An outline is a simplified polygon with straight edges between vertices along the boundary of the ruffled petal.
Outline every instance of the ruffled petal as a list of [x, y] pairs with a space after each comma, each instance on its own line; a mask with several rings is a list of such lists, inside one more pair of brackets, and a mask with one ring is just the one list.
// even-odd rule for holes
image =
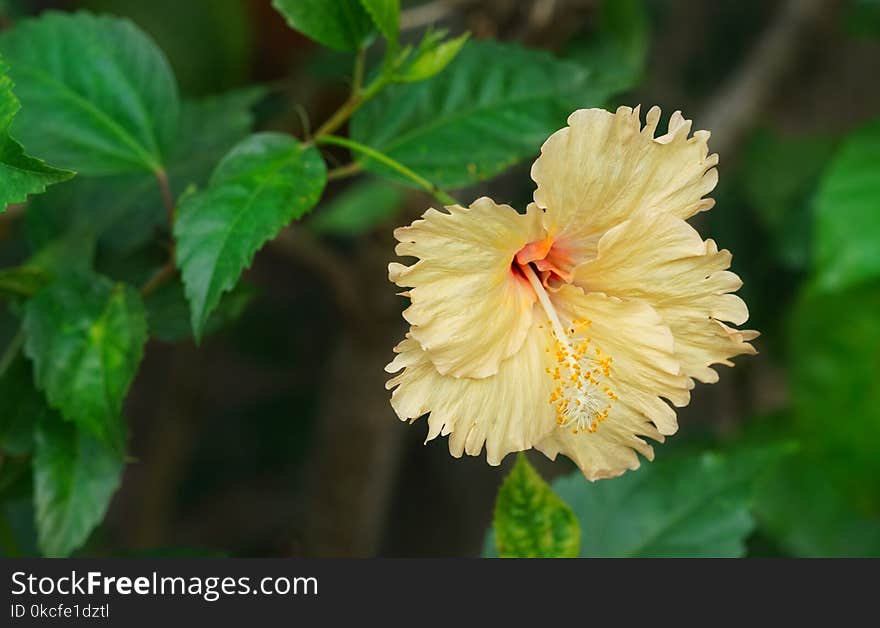
[[663, 435], [673, 434], [677, 429], [675, 412], [664, 399], [678, 406], [686, 405], [690, 397], [690, 381], [680, 373], [680, 366], [675, 356], [672, 334], [652, 307], [643, 301], [628, 301], [595, 292], [587, 294], [575, 286], [566, 286], [552, 295], [554, 305], [562, 318], [568, 321], [590, 321], [583, 334], [598, 355], [612, 358], [610, 371], [597, 390], [601, 392], [607, 388], [614, 393], [613, 401], [609, 403], [607, 416], [591, 431], [557, 427], [535, 446], [553, 460], [559, 452], [572, 459], [591, 480], [619, 475], [626, 470], [639, 467], [638, 452], [650, 459], [654, 453], [642, 436], [662, 441]]
[[485, 445], [489, 464], [498, 465], [506, 454], [527, 449], [555, 428], [554, 415], [548, 400], [553, 383], [546, 371], [551, 362], [547, 349], [550, 341], [547, 329], [535, 325], [530, 330], [519, 352], [503, 362], [495, 375], [485, 378], [458, 378], [439, 374], [425, 352], [414, 339], [409, 336], [395, 347], [396, 357], [386, 370], [398, 374], [387, 383], [387, 389], [393, 389], [391, 404], [400, 419], [413, 421], [429, 413], [427, 442], [439, 436], [449, 436], [449, 448], [453, 456], [479, 455]]
[[605, 232], [640, 211], [667, 213], [685, 219], [714, 205], [714, 201], [705, 197], [717, 184], [717, 155], [708, 155], [708, 131], [697, 131], [689, 138], [691, 123], [678, 112], [671, 116], [668, 132], [660, 137], [653, 137], [661, 114], [656, 106], [647, 113], [645, 127], [641, 128], [638, 108], [621, 107], [613, 114], [601, 109], [578, 110], [568, 118], [569, 126], [554, 133], [544, 144], [531, 172], [537, 187], [534, 197], [536, 203], [547, 211], [546, 221], [549, 232], [581, 260], [593, 257], [599, 239]]
[[389, 278], [400, 287], [409, 288], [410, 307], [404, 312], [404, 318], [412, 325], [411, 335], [440, 374], [462, 377], [486, 377], [497, 372], [501, 363], [519, 350], [531, 325], [534, 294], [526, 282], [511, 270], [511, 262], [518, 251], [529, 242], [544, 237], [540, 212], [535, 210], [523, 216], [507, 205], [498, 205], [488, 198], [480, 198], [468, 208], [457, 206], [446, 207], [447, 213], [431, 209], [409, 226], [397, 229], [394, 236], [400, 241], [396, 248], [397, 255], [417, 257], [418, 261], [408, 267], [395, 262], [389, 265]]
[[685, 375], [707, 383], [717, 382], [719, 374], [710, 366], [714, 364], [732, 365], [730, 358], [742, 354], [755, 354], [755, 348], [747, 342], [758, 336], [756, 331], [734, 329], [723, 323], [743, 324], [748, 319], [748, 310], [743, 300], [733, 294], [743, 284], [738, 276], [728, 270], [732, 255], [726, 250], [719, 251], [713, 240], [703, 241], [698, 232], [683, 220], [670, 215], [645, 213], [638, 215], [607, 232], [598, 244], [598, 257], [575, 269], [574, 282], [588, 291], [597, 291], [627, 299], [646, 301], [651, 304], [671, 330], [675, 340], [675, 353]]

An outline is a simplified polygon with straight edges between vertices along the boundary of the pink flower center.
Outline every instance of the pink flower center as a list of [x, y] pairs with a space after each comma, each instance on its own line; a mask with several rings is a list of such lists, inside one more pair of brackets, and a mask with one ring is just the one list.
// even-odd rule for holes
[[573, 262], [565, 246], [550, 235], [543, 239], [531, 242], [522, 247], [515, 255], [512, 265], [512, 269], [524, 274], [522, 267], [532, 264], [535, 269], [539, 274], [543, 285], [548, 288], [557, 287], [561, 283], [571, 283]]

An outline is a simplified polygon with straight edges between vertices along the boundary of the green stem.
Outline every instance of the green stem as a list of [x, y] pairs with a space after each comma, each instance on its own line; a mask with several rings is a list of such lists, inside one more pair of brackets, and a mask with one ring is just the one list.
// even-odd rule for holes
[[358, 52], [355, 61], [351, 94], [344, 104], [316, 131], [315, 136], [318, 137], [331, 134], [343, 126], [354, 113], [365, 103], [371, 99], [389, 83], [390, 74], [384, 70], [367, 86], [363, 88], [366, 54], [366, 48], [361, 48]]
[[386, 166], [415, 183], [445, 205], [455, 205], [460, 203], [433, 183], [399, 162], [376, 150], [347, 138], [329, 135], [315, 137], [315, 143], [340, 146], [361, 154]]
[[153, 274], [141, 288], [141, 296], [145, 298], [176, 275], [175, 257], [176, 247], [173, 233], [176, 214], [176, 205], [167, 174], [163, 169], [156, 172], [156, 177], [162, 198], [166, 208], [167, 218], [171, 239], [168, 261], [157, 272]]
[[341, 166], [328, 171], [327, 176], [328, 181], [347, 178], [355, 175], [361, 172], [362, 168], [361, 164], [355, 161], [344, 166]]

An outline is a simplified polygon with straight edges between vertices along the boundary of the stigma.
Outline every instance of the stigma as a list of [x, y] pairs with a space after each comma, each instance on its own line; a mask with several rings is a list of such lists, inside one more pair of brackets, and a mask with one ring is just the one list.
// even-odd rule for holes
[[595, 433], [600, 424], [608, 418], [613, 404], [618, 398], [612, 388], [611, 375], [613, 358], [594, 345], [588, 333], [591, 322], [587, 320], [573, 320], [564, 326], [541, 281], [529, 264], [521, 265], [522, 272], [534, 289], [537, 298], [547, 316], [554, 347], [546, 349], [555, 357], [555, 366], [546, 368], [547, 373], [555, 382], [548, 401], [555, 410], [557, 426], [568, 429], [576, 434], [582, 432]]

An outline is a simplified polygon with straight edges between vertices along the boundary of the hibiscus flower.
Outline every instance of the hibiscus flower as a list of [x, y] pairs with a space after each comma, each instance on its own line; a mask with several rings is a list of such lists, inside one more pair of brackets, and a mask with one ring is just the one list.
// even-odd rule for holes
[[411, 265], [389, 264], [390, 278], [412, 302], [403, 314], [410, 327], [387, 371], [396, 374], [388, 383], [393, 408], [403, 421], [428, 415], [428, 440], [447, 435], [452, 456], [479, 455], [485, 446], [489, 464], [498, 465], [507, 453], [537, 448], [553, 460], [560, 453], [572, 459], [590, 480], [612, 477], [639, 466], [639, 453], [651, 460], [654, 452], [645, 437], [661, 442], [678, 429], [674, 407], [687, 406], [695, 380], [711, 384], [719, 379], [713, 364], [731, 365], [732, 356], [756, 353], [751, 343], [758, 332], [733, 328], [748, 320], [747, 305], [734, 293], [742, 283], [729, 269], [732, 254], [700, 236], [685, 220], [715, 205], [706, 195], [717, 185], [717, 155], [709, 155], [707, 130], [690, 134], [691, 122], [677, 112], [671, 116], [667, 134], [654, 137], [661, 111], [652, 107], [642, 128], [638, 108], [621, 107], [614, 114], [600, 109], [577, 110], [545, 143], [530, 173], [538, 188], [525, 214], [482, 197], [470, 205], [428, 210], [421, 219], [395, 231], [397, 255], [417, 258]]

